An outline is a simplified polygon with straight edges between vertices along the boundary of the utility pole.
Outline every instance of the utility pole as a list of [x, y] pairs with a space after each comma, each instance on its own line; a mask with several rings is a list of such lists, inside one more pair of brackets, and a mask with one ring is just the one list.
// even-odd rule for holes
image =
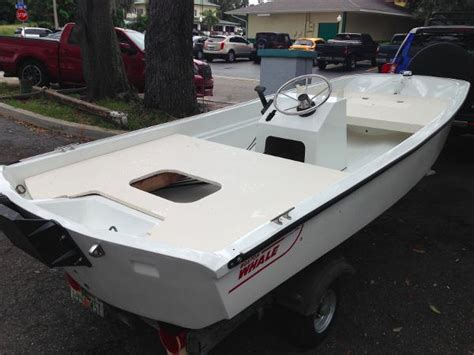
[[53, 7], [54, 19], [54, 23], [55, 29], [59, 29], [59, 25], [57, 11], [57, 5], [56, 0], [53, 0]]

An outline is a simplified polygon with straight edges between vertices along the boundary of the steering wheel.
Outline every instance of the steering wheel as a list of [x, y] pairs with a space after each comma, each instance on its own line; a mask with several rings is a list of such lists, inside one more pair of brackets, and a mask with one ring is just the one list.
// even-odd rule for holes
[[[328, 100], [332, 92], [332, 87], [329, 81], [324, 76], [313, 74], [308, 74], [293, 78], [280, 87], [275, 94], [273, 103], [276, 110], [282, 114], [293, 116], [307, 116], [313, 113]], [[286, 103], [288, 98], [294, 101], [295, 104], [288, 107], [282, 106], [282, 100], [284, 96]], [[298, 94], [297, 99], [285, 92], [293, 89]], [[308, 93], [310, 83], [317, 90], [315, 94]]]

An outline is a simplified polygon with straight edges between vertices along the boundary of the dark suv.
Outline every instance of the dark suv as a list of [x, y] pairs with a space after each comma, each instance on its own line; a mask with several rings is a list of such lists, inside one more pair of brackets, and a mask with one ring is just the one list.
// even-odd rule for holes
[[260, 63], [260, 58], [258, 55], [258, 50], [263, 49], [288, 49], [292, 43], [290, 37], [288, 33], [266, 32], [260, 32], [256, 34], [256, 41], [254, 45], [254, 49], [252, 53], [252, 57], [255, 63]]
[[469, 129], [474, 133], [474, 26], [462, 26], [431, 26], [412, 29], [405, 39], [391, 63], [387, 63], [382, 66], [382, 73], [401, 73], [405, 71], [411, 71], [415, 74], [428, 75], [461, 79], [471, 82], [471, 88], [465, 103], [455, 119], [455, 126]]

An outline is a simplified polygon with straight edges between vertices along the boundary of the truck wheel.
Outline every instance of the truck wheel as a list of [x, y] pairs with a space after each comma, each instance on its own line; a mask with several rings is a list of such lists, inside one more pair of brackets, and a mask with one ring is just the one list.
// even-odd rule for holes
[[376, 58], [372, 58], [371, 61], [371, 65], [372, 67], [376, 67], [377, 66], [377, 62]]
[[233, 50], [230, 50], [228, 53], [226, 58], [226, 62], [231, 63], [235, 61], [235, 54]]
[[354, 56], [351, 56], [346, 59], [346, 68], [348, 71], [352, 71], [356, 69], [356, 60]]
[[21, 64], [19, 71], [19, 78], [23, 80], [27, 80], [31, 82], [33, 86], [43, 87], [49, 85], [50, 81], [49, 76], [47, 72], [42, 63], [35, 60], [28, 60]]
[[339, 289], [336, 281], [326, 289], [326, 290], [319, 302], [317, 310], [312, 314], [305, 316], [295, 313], [292, 318], [291, 329], [291, 341], [297, 346], [303, 349], [310, 349], [315, 347], [323, 341], [329, 332], [335, 322], [338, 307]]
[[318, 68], [321, 70], [325, 70], [327, 65], [327, 62], [322, 60], [318, 60]]

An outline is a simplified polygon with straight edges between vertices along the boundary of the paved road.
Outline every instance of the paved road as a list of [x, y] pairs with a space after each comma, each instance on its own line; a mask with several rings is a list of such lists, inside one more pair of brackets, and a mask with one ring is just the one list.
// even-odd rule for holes
[[[317, 354], [396, 354], [474, 354], [474, 218], [472, 213], [474, 205], [474, 136], [452, 136], [435, 166], [436, 174], [425, 178], [403, 199], [343, 245], [341, 249], [357, 270], [357, 274], [344, 285], [342, 304], [336, 326], [318, 350]], [[126, 354], [164, 354], [155, 332], [149, 328], [131, 332], [125, 325], [93, 316], [70, 301], [67, 288], [60, 272], [49, 270], [12, 246], [4, 236], [0, 234], [0, 354], [19, 353], [103, 353]], [[285, 328], [292, 326], [284, 320], [278, 310], [269, 310], [262, 321], [250, 319], [213, 351], [213, 354], [315, 354], [315, 351], [303, 352], [290, 345], [285, 338]], [[0, 162], [8, 162], [50, 150], [57, 146], [73, 142], [75, 138], [61, 136], [28, 127], [0, 117]], [[434, 305], [442, 314], [435, 314], [429, 306]]]
[[[220, 102], [237, 103], [247, 101], [257, 97], [254, 91], [254, 87], [259, 84], [260, 74], [260, 65], [257, 65], [252, 62], [245, 59], [240, 59], [236, 62], [232, 63], [227, 63], [222, 60], [216, 60], [211, 63], [213, 74], [215, 81], [214, 97], [209, 99]], [[347, 72], [342, 66], [328, 65], [327, 69], [323, 71], [314, 66], [313, 73], [322, 75], [330, 79], [336, 78], [341, 76], [353, 74], [362, 74], [372, 69], [368, 63], [361, 62], [355, 71], [351, 72]]]

